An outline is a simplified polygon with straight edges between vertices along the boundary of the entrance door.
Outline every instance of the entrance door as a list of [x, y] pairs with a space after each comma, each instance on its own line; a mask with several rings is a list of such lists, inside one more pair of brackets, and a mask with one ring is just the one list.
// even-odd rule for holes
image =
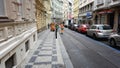
[[109, 19], [109, 24], [113, 29], [114, 23], [114, 13], [110, 13], [109, 15], [108, 13]]
[[120, 15], [119, 13], [118, 20], [118, 29], [117, 29], [120, 34]]

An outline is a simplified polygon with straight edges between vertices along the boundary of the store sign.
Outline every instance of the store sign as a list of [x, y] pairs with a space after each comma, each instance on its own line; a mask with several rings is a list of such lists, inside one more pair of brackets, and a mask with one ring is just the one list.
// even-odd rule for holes
[[113, 13], [113, 11], [111, 10], [102, 10], [104, 11], [100, 11], [99, 14], [111, 13]]
[[92, 18], [92, 12], [87, 12], [86, 16], [88, 19]]

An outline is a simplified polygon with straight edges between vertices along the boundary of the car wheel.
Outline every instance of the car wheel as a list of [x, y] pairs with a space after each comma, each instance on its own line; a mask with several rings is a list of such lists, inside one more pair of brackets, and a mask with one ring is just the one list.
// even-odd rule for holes
[[111, 46], [116, 46], [116, 43], [114, 39], [110, 39], [109, 43], [110, 43]]

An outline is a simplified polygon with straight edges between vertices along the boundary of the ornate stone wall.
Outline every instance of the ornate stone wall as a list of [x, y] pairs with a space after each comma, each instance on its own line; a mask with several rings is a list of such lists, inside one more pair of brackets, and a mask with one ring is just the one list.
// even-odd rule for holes
[[[46, 29], [47, 21], [48, 17], [47, 16], [47, 11], [50, 11], [46, 9], [48, 8], [45, 7], [46, 2], [45, 4], [45, 1], [41, 0], [36, 0], [36, 11], [37, 9], [36, 13], [37, 23], [37, 28], [38, 32], [42, 31], [42, 30]], [[50, 5], [49, 4], [49, 6], [50, 6]]]

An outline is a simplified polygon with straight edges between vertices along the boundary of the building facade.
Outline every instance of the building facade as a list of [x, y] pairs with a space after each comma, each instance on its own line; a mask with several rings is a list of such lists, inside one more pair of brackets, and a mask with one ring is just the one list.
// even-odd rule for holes
[[68, 26], [68, 22], [69, 18], [68, 20], [69, 12], [69, 7], [68, 9], [69, 5], [69, 1], [67, 0], [63, 0], [63, 4], [64, 2], [63, 7], [64, 5], [63, 10], [64, 10], [63, 14], [64, 18], [63, 17], [64, 21], [64, 25], [67, 27]]
[[94, 13], [94, 18], [93, 16], [94, 23], [107, 24], [108, 24], [115, 30], [119, 32], [120, 32], [120, 14], [119, 12], [120, 8], [119, 10], [120, 5], [119, 7], [120, 1], [118, 0], [104, 0], [98, 1], [100, 0], [95, 0]]
[[30, 49], [33, 48], [37, 41], [37, 30], [35, 20], [35, 1], [33, 0], [0, 0], [0, 68], [21, 68], [20, 66], [21, 62], [22, 62], [29, 52]]
[[74, 23], [78, 23], [78, 19], [79, 9], [79, 0], [74, 0], [73, 6], [73, 10], [74, 16], [73, 14], [74, 19]]
[[92, 24], [93, 22], [92, 23], [93, 12], [94, 0], [80, 0], [79, 3], [79, 12], [78, 19], [79, 17], [79, 22], [82, 23]]
[[68, 9], [69, 7], [68, 14], [68, 26], [71, 26], [73, 23], [73, 3], [69, 1], [69, 4]]
[[35, 0], [36, 2], [36, 17], [37, 27], [37, 31], [40, 32], [45, 29], [46, 29], [46, 12], [47, 14], [46, 9], [44, 5], [44, 0]]
[[52, 22], [51, 19], [51, 7], [50, 3], [51, 5], [51, 0], [45, 0], [44, 3], [44, 5], [46, 9], [46, 15], [45, 13], [46, 17], [46, 25], [50, 24]]
[[51, 0], [51, 4], [52, 14], [51, 19], [52, 17], [52, 22], [54, 22], [59, 23], [63, 21], [63, 1], [61, 0]]

